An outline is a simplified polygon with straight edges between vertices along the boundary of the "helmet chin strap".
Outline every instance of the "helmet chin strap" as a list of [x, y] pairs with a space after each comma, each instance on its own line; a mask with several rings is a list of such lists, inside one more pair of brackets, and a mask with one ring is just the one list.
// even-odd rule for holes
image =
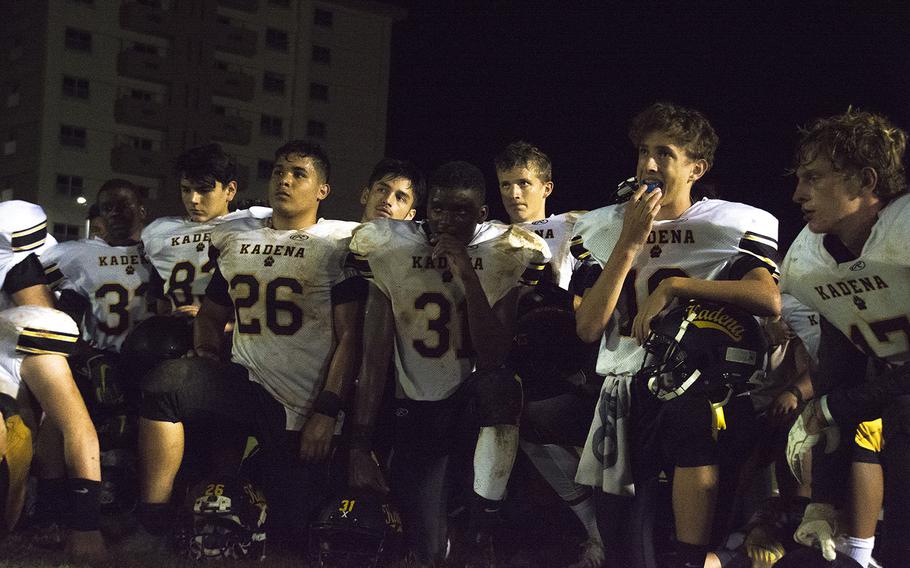
[[657, 383], [657, 377], [652, 377], [649, 381], [648, 386], [652, 393], [654, 393], [661, 401], [668, 401], [680, 396], [700, 377], [701, 373], [697, 368], [679, 387], [671, 391], [665, 391], [661, 392], [659, 385]]
[[[672, 391], [666, 391], [662, 392], [657, 382], [657, 377], [653, 377], [649, 380], [648, 385], [649, 390], [657, 396], [660, 400], [665, 401], [671, 400], [681, 395], [697, 380], [701, 373], [697, 368], [681, 385]], [[677, 345], [680, 343], [690, 324], [698, 315], [693, 311], [681, 323], [674, 339]]]

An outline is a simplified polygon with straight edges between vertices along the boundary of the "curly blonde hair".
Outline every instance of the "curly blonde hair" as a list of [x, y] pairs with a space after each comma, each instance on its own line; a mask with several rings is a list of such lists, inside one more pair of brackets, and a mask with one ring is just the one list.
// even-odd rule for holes
[[810, 125], [799, 129], [800, 140], [797, 144], [794, 169], [807, 164], [821, 155], [830, 161], [835, 170], [850, 175], [858, 175], [865, 168], [873, 168], [879, 177], [874, 191], [881, 199], [889, 200], [908, 191], [903, 160], [906, 148], [907, 133], [895, 125], [885, 116], [850, 108], [843, 114], [814, 120]]

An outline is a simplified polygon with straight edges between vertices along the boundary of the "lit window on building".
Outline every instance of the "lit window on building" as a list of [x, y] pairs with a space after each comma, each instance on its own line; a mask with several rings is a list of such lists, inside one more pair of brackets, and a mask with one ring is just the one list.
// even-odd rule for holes
[[60, 126], [60, 144], [66, 146], [85, 148], [86, 144], [87, 134], [85, 128], [65, 124]]

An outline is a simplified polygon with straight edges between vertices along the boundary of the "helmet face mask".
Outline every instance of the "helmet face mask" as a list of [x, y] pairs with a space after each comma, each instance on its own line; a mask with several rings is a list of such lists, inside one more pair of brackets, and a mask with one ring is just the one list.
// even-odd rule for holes
[[266, 536], [264, 528], [267, 512], [267, 505], [261, 492], [247, 481], [230, 478], [198, 484], [188, 497], [187, 506], [191, 514], [181, 540], [184, 552], [195, 560], [230, 558], [264, 558]]
[[723, 400], [733, 394], [738, 394], [755, 388], [763, 375], [767, 344], [763, 333], [755, 317], [741, 309], [728, 304], [694, 300], [670, 310], [659, 320], [652, 322], [652, 332], [644, 345], [646, 355], [641, 368], [636, 374], [635, 379], [647, 385], [649, 391], [661, 400], [671, 400], [686, 393], [705, 393], [713, 400]]

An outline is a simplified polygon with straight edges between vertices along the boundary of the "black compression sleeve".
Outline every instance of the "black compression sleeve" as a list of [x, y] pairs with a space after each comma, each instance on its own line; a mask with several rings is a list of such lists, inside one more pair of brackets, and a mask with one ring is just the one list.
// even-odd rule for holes
[[362, 301], [366, 298], [368, 289], [368, 284], [366, 279], [362, 277], [350, 277], [334, 286], [331, 291], [331, 297], [332, 305], [337, 305], [355, 301]]
[[43, 267], [34, 253], [29, 255], [9, 270], [3, 284], [3, 291], [11, 295], [26, 288], [37, 285], [42, 285], [46, 283]]

